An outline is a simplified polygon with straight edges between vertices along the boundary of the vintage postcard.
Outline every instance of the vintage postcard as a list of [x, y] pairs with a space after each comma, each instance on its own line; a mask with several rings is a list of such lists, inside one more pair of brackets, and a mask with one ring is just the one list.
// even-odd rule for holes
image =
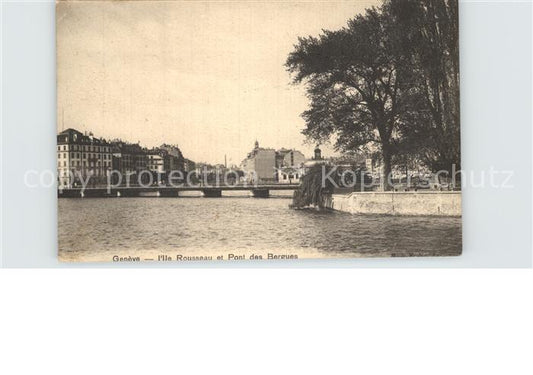
[[462, 254], [461, 215], [458, 12], [458, 0], [204, 1], [64, 1], [57, 1], [57, 134], [58, 258], [65, 262], [176, 262], [261, 260], [282, 261], [310, 258], [449, 256]]

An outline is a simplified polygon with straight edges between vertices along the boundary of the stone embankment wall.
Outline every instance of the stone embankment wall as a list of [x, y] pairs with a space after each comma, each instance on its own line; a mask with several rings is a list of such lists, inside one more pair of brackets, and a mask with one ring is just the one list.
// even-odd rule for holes
[[333, 194], [328, 200], [327, 207], [336, 210], [356, 214], [377, 214], [400, 215], [423, 215], [446, 216], [461, 216], [461, 192], [356, 192], [345, 195]]

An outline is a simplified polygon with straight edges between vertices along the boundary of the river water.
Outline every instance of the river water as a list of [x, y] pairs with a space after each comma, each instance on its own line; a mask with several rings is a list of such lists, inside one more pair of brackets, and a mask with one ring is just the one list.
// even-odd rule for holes
[[65, 261], [77, 261], [150, 260], [156, 261], [165, 255], [174, 260], [193, 260], [195, 256], [210, 256], [215, 260], [217, 256], [249, 259], [252, 254], [266, 259], [270, 256], [289, 256], [301, 258], [331, 257], [392, 256], [429, 256], [458, 255], [461, 251], [461, 217], [408, 217], [373, 215], [354, 215], [332, 211], [300, 210], [289, 209], [290, 199], [280, 197], [262, 198], [240, 197], [206, 198], [193, 197], [174, 198], [103, 198], [59, 199], [59, 257]]

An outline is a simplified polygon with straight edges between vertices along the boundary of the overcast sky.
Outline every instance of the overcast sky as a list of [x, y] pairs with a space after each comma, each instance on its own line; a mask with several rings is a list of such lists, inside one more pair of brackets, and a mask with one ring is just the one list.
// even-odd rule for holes
[[[256, 140], [264, 147], [301, 149], [307, 157], [311, 156], [314, 145], [305, 145], [301, 130], [306, 126], [300, 115], [308, 106], [303, 87], [293, 86], [284, 64], [299, 36], [318, 35], [322, 29], [337, 29], [345, 25], [347, 20], [378, 1], [357, 0], [321, 2], [279, 2], [137, 1], [127, 2], [109, 1], [66, 2], [58, 5], [57, 13], [58, 73], [58, 130], [70, 127], [108, 138], [120, 138], [150, 147], [166, 142], [178, 144], [186, 157], [196, 161], [223, 163], [225, 153], [229, 163], [239, 164]], [[323, 147], [325, 154], [331, 154], [329, 147]]]

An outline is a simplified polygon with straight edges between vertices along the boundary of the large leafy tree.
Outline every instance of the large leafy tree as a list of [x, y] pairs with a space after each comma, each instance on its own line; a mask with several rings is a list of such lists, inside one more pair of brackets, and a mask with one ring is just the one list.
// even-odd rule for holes
[[[390, 176], [393, 159], [398, 152], [405, 120], [410, 117], [415, 93], [413, 89], [411, 70], [406, 69], [406, 62], [397, 39], [399, 35], [396, 24], [384, 13], [382, 8], [372, 8], [350, 20], [346, 28], [336, 31], [325, 31], [317, 37], [299, 38], [294, 50], [289, 56], [286, 64], [293, 77], [294, 83], [305, 83], [311, 107], [302, 115], [306, 122], [305, 135], [309, 138], [320, 142], [335, 137], [335, 148], [348, 153], [374, 144], [380, 152], [383, 162], [384, 176]], [[390, 189], [387, 178], [385, 188]]]
[[458, 38], [458, 0], [388, 0], [384, 8], [389, 17], [397, 26], [397, 30], [402, 37], [400, 44], [401, 53], [412, 68], [413, 73], [412, 78], [418, 93], [418, 100], [413, 103], [413, 115], [401, 130], [403, 136], [401, 149], [403, 154], [414, 155], [433, 170], [452, 170], [453, 163], [460, 169], [460, 126], [459, 103], [459, 61]]
[[286, 64], [293, 77], [294, 82], [306, 84], [310, 107], [302, 114], [307, 124], [304, 133], [309, 139], [321, 142], [334, 138], [336, 150], [352, 152], [373, 144], [382, 158], [385, 176], [389, 175], [393, 163], [407, 164], [421, 162], [433, 170], [452, 170], [452, 164], [460, 169], [458, 25], [458, 0], [385, 0], [381, 8], [372, 8], [350, 20], [345, 28], [337, 31], [324, 31], [317, 37], [300, 38]]

